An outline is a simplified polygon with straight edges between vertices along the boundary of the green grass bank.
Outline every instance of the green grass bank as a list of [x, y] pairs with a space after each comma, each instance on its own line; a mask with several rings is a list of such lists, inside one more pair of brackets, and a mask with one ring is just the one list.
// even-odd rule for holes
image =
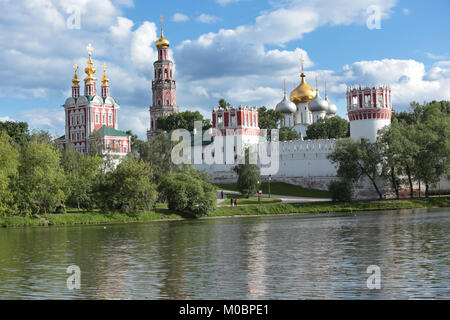
[[[331, 198], [331, 194], [327, 191], [313, 189], [309, 189], [285, 183], [279, 182], [270, 182], [270, 193], [274, 195], [294, 196], [299, 197], [322, 198]], [[219, 190], [239, 191], [236, 184], [216, 184]], [[261, 189], [265, 195], [269, 194], [269, 183], [264, 181], [261, 185]]]
[[[339, 203], [326, 202], [314, 203], [284, 204], [280, 203], [272, 204], [250, 205], [234, 207], [220, 207], [204, 218], [261, 215], [299, 214], [318, 213], [330, 213], [349, 212], [405, 209], [439, 207], [450, 207], [450, 198], [431, 198], [429, 199], [380, 201]], [[156, 212], [147, 212], [132, 216], [119, 213], [102, 213], [96, 212], [80, 213], [58, 214], [49, 214], [38, 217], [22, 217], [18, 216], [6, 217], [0, 217], [0, 227], [51, 226], [84, 225], [105, 224], [128, 223], [183, 220], [192, 218], [186, 215], [170, 212], [167, 208], [159, 207]]]

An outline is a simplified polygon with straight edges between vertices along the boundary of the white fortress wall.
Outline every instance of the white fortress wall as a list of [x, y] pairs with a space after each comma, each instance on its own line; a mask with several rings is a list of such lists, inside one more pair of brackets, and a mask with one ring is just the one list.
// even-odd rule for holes
[[[278, 161], [278, 170], [272, 176], [273, 181], [285, 182], [309, 188], [321, 189], [326, 190], [330, 182], [337, 179], [336, 174], [337, 170], [333, 164], [327, 159], [327, 155], [332, 151], [337, 140], [333, 139], [330, 140], [303, 140], [279, 142], [279, 154], [278, 158], [273, 158], [271, 152], [271, 143], [263, 144], [259, 146], [267, 148], [266, 152], [271, 162]], [[233, 183], [237, 181], [237, 176], [232, 170], [236, 164], [214, 164], [210, 165], [204, 163], [200, 164], [194, 164], [194, 167], [210, 174], [214, 183]], [[258, 160], [258, 165], [262, 168], [269, 167], [261, 164]], [[267, 180], [268, 176], [261, 176], [262, 181]], [[207, 150], [204, 146], [202, 150]]]

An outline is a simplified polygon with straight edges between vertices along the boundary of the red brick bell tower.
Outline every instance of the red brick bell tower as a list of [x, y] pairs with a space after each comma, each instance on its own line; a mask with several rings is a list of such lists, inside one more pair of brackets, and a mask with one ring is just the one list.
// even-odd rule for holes
[[161, 37], [155, 42], [158, 52], [158, 60], [154, 62], [154, 79], [152, 82], [152, 92], [153, 98], [152, 105], [150, 108], [150, 129], [146, 134], [149, 141], [158, 129], [157, 124], [157, 119], [160, 117], [169, 115], [178, 112], [178, 107], [176, 104], [176, 82], [173, 77], [173, 63], [168, 56], [168, 51], [170, 44], [169, 40], [164, 37], [163, 28], [163, 19], [161, 15]]

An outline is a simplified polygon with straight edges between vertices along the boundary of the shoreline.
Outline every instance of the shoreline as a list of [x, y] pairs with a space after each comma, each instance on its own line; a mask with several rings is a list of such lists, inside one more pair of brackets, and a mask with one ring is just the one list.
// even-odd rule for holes
[[257, 205], [250, 205], [234, 207], [219, 207], [213, 212], [206, 216], [196, 217], [191, 217], [181, 214], [175, 213], [171, 213], [168, 209], [158, 210], [158, 212], [146, 212], [136, 215], [129, 215], [111, 212], [107, 213], [96, 213], [92, 212], [61, 214], [49, 214], [38, 217], [24, 217], [18, 216], [0, 217], [0, 227], [7, 228], [42, 227], [88, 225], [104, 225], [133, 223], [166, 222], [228, 218], [234, 218], [268, 216], [285, 216], [316, 213], [319, 214], [340, 213], [368, 211], [393, 210], [427, 208], [450, 208], [450, 197], [445, 198], [415, 199], [371, 201], [366, 201], [347, 203], [321, 202], [322, 203], [297, 203], [285, 204], [281, 203]]

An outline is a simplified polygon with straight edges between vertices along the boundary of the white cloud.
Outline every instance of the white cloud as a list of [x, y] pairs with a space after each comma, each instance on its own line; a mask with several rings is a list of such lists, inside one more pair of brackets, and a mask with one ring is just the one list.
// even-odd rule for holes
[[402, 13], [405, 15], [409, 15], [411, 12], [409, 9], [405, 8], [402, 10]]
[[142, 106], [136, 107], [132, 107], [128, 106], [125, 108], [121, 108], [119, 111], [119, 129], [124, 131], [131, 130], [133, 133], [138, 135], [140, 139], [146, 140], [146, 133], [149, 128], [149, 113], [148, 108], [143, 108]]
[[384, 59], [379, 61], [363, 61], [357, 62], [349, 66], [345, 66], [341, 72], [335, 72], [337, 79], [337, 83], [370, 85], [375, 84], [387, 84], [392, 88], [394, 109], [396, 107], [405, 108], [410, 102], [415, 101], [421, 102], [435, 100], [450, 99], [450, 80], [448, 76], [450, 73], [450, 66], [445, 64], [441, 65], [439, 64], [427, 72], [423, 63], [413, 60]]
[[189, 21], [189, 17], [186, 15], [179, 13], [175, 13], [172, 18], [172, 21], [177, 22], [184, 22]]
[[4, 122], [9, 121], [16, 121], [14, 120], [8, 116], [5, 117], [0, 117], [0, 121]]
[[119, 40], [125, 39], [129, 37], [131, 33], [131, 30], [134, 25], [133, 21], [129, 19], [122, 17], [117, 17], [117, 25], [112, 25], [110, 28], [111, 36]]
[[217, 16], [205, 14], [203, 12], [201, 15], [197, 17], [196, 21], [202, 23], [211, 24], [216, 22], [220, 19]]
[[[327, 78], [330, 99], [339, 105], [340, 115], [345, 115], [345, 89], [348, 84], [390, 84], [393, 90], [395, 108], [406, 106], [413, 100], [450, 99], [450, 61], [440, 58], [428, 71], [420, 61], [387, 59], [376, 61], [359, 61], [337, 70], [326, 70], [314, 69], [315, 64], [304, 49], [287, 50], [283, 48], [286, 43], [297, 40], [321, 26], [336, 25], [365, 24], [367, 5], [372, 4], [382, 7], [383, 17], [388, 18], [396, 0], [337, 0], [329, 3], [324, 0], [292, 0], [278, 8], [261, 14], [252, 23], [201, 35], [197, 39], [185, 41], [168, 54], [174, 55], [176, 65], [177, 101], [181, 109], [198, 110], [209, 118], [212, 108], [221, 97], [236, 105], [243, 104], [274, 107], [283, 95], [282, 81], [286, 78], [289, 92], [299, 83], [300, 55], [304, 55], [307, 80], [312, 86], [317, 73], [321, 82]], [[156, 58], [154, 42], [157, 38], [157, 25], [151, 21], [136, 25], [130, 19], [123, 17], [118, 6], [131, 6], [133, 1], [121, 0], [99, 0], [105, 7], [88, 0], [69, 0], [64, 2], [45, 0], [27, 0], [24, 6], [11, 1], [0, 0], [3, 7], [0, 16], [2, 27], [0, 31], [0, 96], [24, 98], [60, 98], [62, 103], [70, 91], [74, 62], [80, 65], [79, 77], [84, 78], [82, 70], [86, 64], [87, 56], [85, 48], [90, 41], [94, 46], [94, 62], [97, 68], [97, 78], [101, 77], [101, 65], [107, 61], [112, 94], [121, 106], [119, 114], [119, 127], [123, 130], [131, 129], [144, 139], [149, 119], [148, 107], [151, 102], [151, 81], [153, 77], [153, 63]], [[16, 115], [22, 120], [30, 121], [30, 126], [60, 132], [64, 131], [64, 112], [58, 104], [52, 108], [28, 110]], [[69, 30], [65, 27], [67, 16], [65, 9], [72, 3], [82, 6], [81, 30]], [[102, 17], [96, 20], [100, 11]], [[93, 5], [96, 11], [89, 10]]]
[[434, 54], [429, 52], [427, 52], [425, 53], [428, 58], [434, 60], [442, 60], [449, 59], [449, 57], [447, 56]]
[[60, 110], [53, 108], [35, 108], [23, 111], [18, 114], [18, 120], [25, 121], [28, 123], [31, 129], [35, 129], [44, 130], [48, 131], [51, 135], [59, 136], [64, 134], [65, 116], [64, 112], [57, 112]]
[[237, 3], [243, 0], [216, 0], [216, 3], [221, 4], [219, 5], [224, 6], [231, 3]]
[[121, 6], [125, 7], [130, 8], [134, 7], [134, 1], [132, 0], [112, 0], [113, 3], [119, 6]]

